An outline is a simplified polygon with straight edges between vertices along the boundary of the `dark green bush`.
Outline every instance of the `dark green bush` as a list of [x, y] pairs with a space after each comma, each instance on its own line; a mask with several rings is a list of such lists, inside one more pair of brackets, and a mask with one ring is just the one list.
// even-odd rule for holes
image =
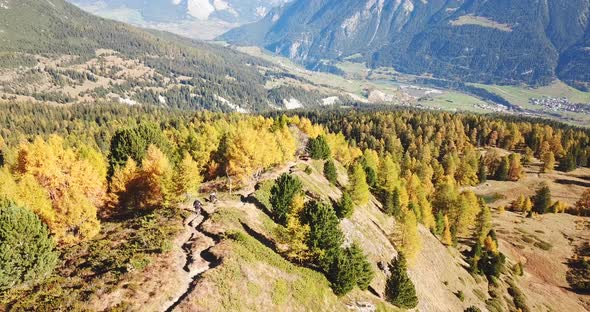
[[310, 232], [307, 244], [311, 251], [331, 251], [337, 248], [339, 248], [343, 241], [343, 234], [339, 225], [339, 220], [334, 210], [331, 205], [322, 202], [310, 201], [305, 206], [302, 217], [302, 223], [310, 225]]
[[337, 249], [333, 257], [327, 273], [327, 276], [331, 283], [331, 286], [335, 294], [339, 295], [343, 295], [349, 292], [356, 286], [363, 290], [367, 289], [374, 276], [374, 272], [362, 251], [357, 245], [353, 244], [351, 247], [344, 249]]
[[351, 195], [347, 192], [343, 192], [340, 200], [334, 205], [335, 211], [339, 219], [350, 217], [353, 214], [354, 210], [354, 204]]

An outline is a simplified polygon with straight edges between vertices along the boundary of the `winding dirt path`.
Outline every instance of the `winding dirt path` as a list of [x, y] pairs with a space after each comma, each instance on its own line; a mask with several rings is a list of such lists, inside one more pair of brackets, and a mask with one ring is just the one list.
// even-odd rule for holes
[[[184, 225], [185, 231], [181, 246], [186, 258], [183, 268], [185, 273], [182, 280], [178, 281], [183, 285], [177, 295], [163, 305], [161, 311], [176, 311], [178, 306], [191, 294], [196, 287], [203, 273], [218, 266], [222, 261], [209, 251], [220, 242], [220, 238], [214, 234], [210, 233], [203, 229], [203, 225], [215, 211], [217, 206], [222, 206], [252, 205], [249, 203], [239, 200], [231, 203], [221, 202], [214, 204], [210, 203], [203, 208], [201, 214], [197, 214], [191, 210], [191, 215], [185, 219]], [[251, 181], [246, 185], [235, 193], [246, 197], [255, 191], [255, 187], [258, 181], [270, 179], [275, 179], [282, 174], [291, 171], [295, 167], [298, 162], [294, 161], [286, 164], [263, 173], [258, 179]]]
[[214, 212], [215, 208], [210, 205], [210, 211], [203, 209], [201, 214], [193, 213], [186, 219], [184, 225], [187, 231], [188, 237], [182, 245], [182, 249], [185, 253], [186, 259], [183, 269], [186, 273], [182, 282], [183, 286], [177, 296], [173, 299], [169, 301], [163, 306], [162, 311], [175, 311], [178, 305], [184, 301], [190, 294], [194, 290], [199, 279], [203, 273], [217, 266], [221, 262], [209, 250], [220, 241], [217, 237], [203, 230], [202, 225], [209, 219], [210, 215]]

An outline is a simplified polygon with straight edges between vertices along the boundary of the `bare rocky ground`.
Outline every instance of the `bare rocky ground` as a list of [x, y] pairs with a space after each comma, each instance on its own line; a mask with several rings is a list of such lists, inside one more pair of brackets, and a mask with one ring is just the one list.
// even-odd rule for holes
[[494, 214], [494, 226], [498, 235], [500, 251], [506, 254], [513, 264], [521, 262], [524, 268], [524, 276], [518, 278], [519, 286], [527, 298], [527, 303], [532, 311], [590, 311], [590, 296], [577, 294], [571, 291], [566, 280], [567, 260], [574, 255], [574, 246], [585, 241], [590, 241], [589, 219], [565, 214], [548, 214], [531, 218], [527, 218], [515, 213], [507, 212], [501, 214]]
[[[499, 242], [500, 251], [507, 255], [512, 265], [521, 262], [524, 267], [524, 276], [518, 279], [519, 286], [527, 298], [527, 302], [533, 311], [590, 311], [590, 296], [577, 294], [571, 291], [566, 280], [567, 262], [574, 254], [574, 247], [590, 239], [590, 231], [588, 225], [590, 218], [573, 216], [568, 214], [549, 214], [527, 218], [521, 214], [508, 211], [501, 213], [496, 210], [493, 219]], [[518, 182], [489, 181], [479, 186], [472, 188], [477, 195], [497, 197], [497, 200], [491, 203], [492, 207], [506, 207], [521, 195], [532, 196], [542, 182], [547, 182], [550, 188], [553, 200], [559, 200], [570, 206], [574, 205], [584, 191], [590, 187], [590, 169], [582, 168], [566, 173], [555, 171], [551, 173], [540, 173], [540, 162], [535, 162], [525, 167], [525, 176]]]

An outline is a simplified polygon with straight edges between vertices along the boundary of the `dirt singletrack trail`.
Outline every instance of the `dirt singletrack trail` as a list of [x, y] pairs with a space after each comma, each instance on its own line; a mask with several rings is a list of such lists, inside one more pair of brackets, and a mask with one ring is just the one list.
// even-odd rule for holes
[[215, 204], [210, 203], [199, 215], [193, 211], [186, 219], [184, 223], [186, 239], [182, 245], [182, 249], [185, 254], [186, 258], [183, 269], [186, 273], [182, 281], [178, 281], [184, 285], [178, 295], [163, 306], [163, 311], [175, 311], [176, 307], [193, 291], [196, 286], [198, 280], [203, 273], [217, 266], [220, 262], [210, 251], [219, 241], [218, 237], [203, 230], [202, 226], [216, 209]]
[[211, 253], [211, 249], [221, 241], [217, 234], [210, 233], [205, 230], [203, 225], [215, 212], [218, 207], [239, 207], [244, 210], [256, 210], [256, 206], [245, 201], [246, 198], [254, 193], [257, 183], [262, 180], [275, 179], [282, 174], [292, 171], [299, 161], [294, 161], [261, 173], [257, 178], [250, 181], [234, 193], [240, 195], [241, 199], [220, 200], [214, 203], [208, 202], [202, 209], [200, 215], [191, 209], [184, 208], [192, 213], [184, 221], [185, 230], [181, 242], [181, 246], [186, 258], [182, 268], [185, 273], [181, 281], [179, 281], [183, 286], [176, 296], [164, 304], [161, 311], [177, 311], [179, 306], [196, 288], [199, 280], [204, 273], [214, 268], [220, 264], [221, 260]]

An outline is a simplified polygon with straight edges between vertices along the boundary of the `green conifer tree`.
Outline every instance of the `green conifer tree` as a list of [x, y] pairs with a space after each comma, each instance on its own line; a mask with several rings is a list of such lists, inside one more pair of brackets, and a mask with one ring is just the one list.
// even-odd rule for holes
[[537, 191], [533, 199], [533, 211], [539, 214], [543, 214], [548, 212], [552, 204], [551, 201], [551, 195], [550, 190], [547, 184], [543, 183]]
[[388, 301], [397, 306], [402, 308], [409, 309], [415, 308], [418, 303], [415, 287], [407, 274], [407, 264], [404, 255], [401, 253], [394, 259], [390, 265], [390, 270], [391, 274], [386, 283], [386, 296]]
[[23, 283], [40, 281], [50, 275], [57, 263], [57, 253], [55, 250], [55, 243], [49, 235], [48, 229], [34, 213], [27, 209], [18, 207], [3, 200], [0, 203], [0, 291], [10, 289]]
[[316, 160], [320, 159], [325, 160], [329, 159], [331, 153], [330, 148], [325, 137], [323, 135], [317, 136], [319, 137], [309, 139], [306, 149], [312, 159], [316, 159]]
[[323, 202], [309, 201], [311, 202], [306, 203], [302, 216], [302, 222], [310, 226], [310, 233], [308, 239], [308, 246], [312, 252], [319, 253], [324, 253], [340, 247], [343, 241], [343, 235], [339, 225], [339, 220], [332, 206]]
[[336, 185], [337, 183], [337, 173], [335, 165], [333, 160], [328, 160], [324, 165], [323, 173], [326, 178], [331, 184]]
[[271, 190], [270, 202], [272, 206], [272, 210], [275, 221], [283, 225], [286, 225], [292, 202], [294, 197], [302, 192], [302, 183], [297, 177], [284, 173], [276, 181]]
[[335, 210], [337, 215], [340, 219], [349, 217], [353, 214], [354, 210], [354, 204], [351, 195], [347, 192], [343, 192], [341, 198], [335, 206]]
[[508, 157], [506, 156], [501, 159], [499, 166], [496, 171], [495, 174], [495, 179], [499, 181], [506, 181], [508, 178], [508, 176], [510, 168], [510, 162]]
[[485, 163], [484, 156], [480, 157], [478, 169], [478, 179], [480, 183], [485, 183], [487, 180], [487, 167]]

